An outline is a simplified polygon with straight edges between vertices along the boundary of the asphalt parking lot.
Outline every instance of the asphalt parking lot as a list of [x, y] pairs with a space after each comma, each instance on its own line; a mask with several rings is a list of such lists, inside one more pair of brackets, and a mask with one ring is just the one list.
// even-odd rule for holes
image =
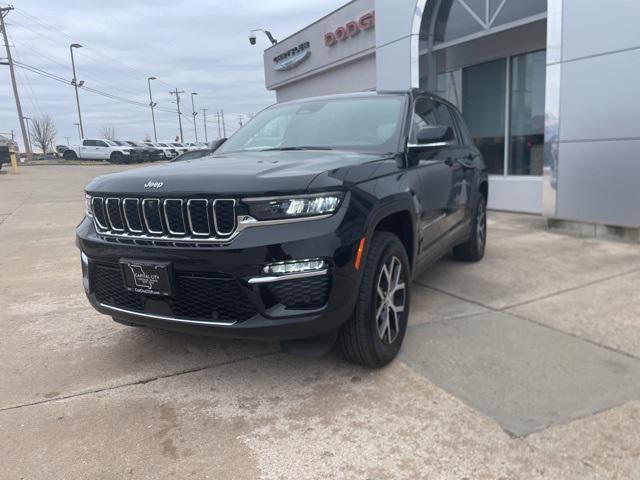
[[92, 311], [81, 287], [79, 254], [74, 245], [74, 229], [83, 213], [83, 187], [92, 177], [128, 167], [102, 166], [23, 167], [19, 176], [0, 175], [0, 479], [157, 479], [161, 478], [228, 479], [396, 479], [640, 478], [640, 252], [637, 245], [571, 237], [548, 231], [541, 218], [493, 212], [490, 216], [488, 252], [483, 263], [468, 265], [444, 259], [415, 282], [410, 326], [401, 357], [384, 370], [372, 371], [346, 364], [336, 353], [321, 359], [304, 359], [281, 354], [277, 345], [193, 337], [144, 329], [126, 328]]

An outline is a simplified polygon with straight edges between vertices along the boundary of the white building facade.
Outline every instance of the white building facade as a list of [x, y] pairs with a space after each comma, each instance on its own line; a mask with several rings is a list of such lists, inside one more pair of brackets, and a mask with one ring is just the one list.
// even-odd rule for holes
[[490, 171], [490, 208], [547, 215], [552, 220], [600, 226], [624, 227], [626, 232], [640, 232], [640, 74], [640, 2], [636, 0], [613, 0], [607, 3], [593, 0], [355, 0], [264, 51], [266, 88], [276, 91], [278, 101], [328, 94], [370, 90], [397, 91], [421, 87], [448, 99], [460, 109]]

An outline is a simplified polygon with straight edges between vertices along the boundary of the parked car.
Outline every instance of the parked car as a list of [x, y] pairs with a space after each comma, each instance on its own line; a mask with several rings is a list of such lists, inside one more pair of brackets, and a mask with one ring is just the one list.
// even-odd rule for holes
[[134, 150], [132, 147], [122, 146], [112, 141], [105, 139], [83, 139], [81, 145], [68, 147], [63, 153], [63, 158], [67, 160], [83, 159], [84, 160], [106, 160], [114, 164], [131, 163], [134, 159]]
[[262, 112], [237, 132], [212, 155], [197, 162], [177, 163], [100, 176], [86, 187], [87, 213], [76, 232], [82, 260], [83, 283], [90, 302], [98, 311], [123, 324], [232, 337], [280, 340], [285, 351], [312, 354], [329, 351], [336, 340], [348, 360], [372, 367], [381, 367], [397, 356], [407, 328], [413, 279], [448, 252], [460, 261], [479, 261], [486, 251], [488, 176], [484, 162], [456, 108], [445, 100], [425, 92], [414, 90], [404, 93], [362, 93], [313, 98], [278, 104]]
[[175, 142], [170, 142], [169, 145], [170, 145], [179, 153], [177, 154], [184, 153], [190, 149], [185, 145], [183, 143]]
[[55, 150], [61, 157], [64, 153], [64, 151], [68, 150], [70, 148], [66, 145], [56, 145]]
[[169, 159], [173, 158], [178, 154], [176, 150], [171, 146], [167, 144], [163, 143], [143, 142], [148, 146], [153, 148], [157, 148], [162, 150], [165, 159]]
[[138, 149], [142, 149], [146, 151], [148, 155], [148, 161], [159, 161], [165, 159], [164, 151], [157, 147], [149, 147], [146, 143], [137, 141], [126, 141], [127, 144]]
[[213, 153], [211, 149], [207, 148], [208, 149], [191, 150], [180, 155], [174, 158], [171, 162], [177, 162], [181, 161], [192, 160], [204, 157], [212, 154]]
[[149, 161], [149, 150], [145, 148], [140, 148], [130, 144], [129, 142], [117, 140], [112, 141], [120, 146], [125, 147], [132, 147], [131, 157], [127, 163], [140, 163]]

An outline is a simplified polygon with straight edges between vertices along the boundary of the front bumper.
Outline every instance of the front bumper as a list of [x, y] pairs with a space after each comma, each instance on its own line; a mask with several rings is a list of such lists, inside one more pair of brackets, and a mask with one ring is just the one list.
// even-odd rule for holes
[[[330, 218], [305, 223], [261, 227], [244, 231], [230, 245], [207, 248], [157, 247], [112, 243], [98, 236], [90, 219], [86, 219], [77, 227], [77, 243], [83, 254], [83, 282], [88, 299], [95, 309], [121, 322], [158, 327], [163, 329], [218, 336], [272, 340], [291, 340], [312, 337], [335, 331], [350, 317], [355, 306], [355, 293], [359, 275], [352, 265], [359, 239], [358, 230], [345, 223], [345, 212], [341, 211]], [[119, 280], [120, 259], [170, 261], [175, 274], [176, 298], [163, 298], [141, 295], [137, 299], [119, 291], [125, 287]], [[313, 272], [308, 276], [272, 282], [254, 281], [265, 276], [262, 271], [266, 264], [311, 258], [323, 259], [328, 267], [322, 272]]]

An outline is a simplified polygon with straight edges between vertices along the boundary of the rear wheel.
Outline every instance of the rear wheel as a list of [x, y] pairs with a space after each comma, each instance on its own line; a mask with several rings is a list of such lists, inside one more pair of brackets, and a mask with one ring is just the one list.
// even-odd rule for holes
[[66, 160], [76, 160], [77, 158], [77, 156], [75, 152], [71, 150], [68, 150], [64, 152], [63, 157]]
[[110, 162], [114, 164], [120, 164], [124, 163], [124, 157], [122, 153], [120, 152], [113, 152], [110, 157]]
[[472, 262], [476, 262], [482, 259], [485, 253], [487, 236], [487, 221], [486, 200], [483, 194], [479, 194], [477, 202], [474, 211], [474, 215], [469, 238], [465, 243], [456, 246], [453, 250], [454, 258], [461, 261]]
[[399, 351], [405, 335], [409, 313], [410, 291], [410, 269], [407, 255], [403, 245], [395, 235], [385, 232], [377, 232], [373, 236], [366, 259], [355, 311], [353, 317], [344, 325], [339, 337], [339, 343], [344, 356], [348, 361], [375, 368], [382, 367], [394, 359]]

